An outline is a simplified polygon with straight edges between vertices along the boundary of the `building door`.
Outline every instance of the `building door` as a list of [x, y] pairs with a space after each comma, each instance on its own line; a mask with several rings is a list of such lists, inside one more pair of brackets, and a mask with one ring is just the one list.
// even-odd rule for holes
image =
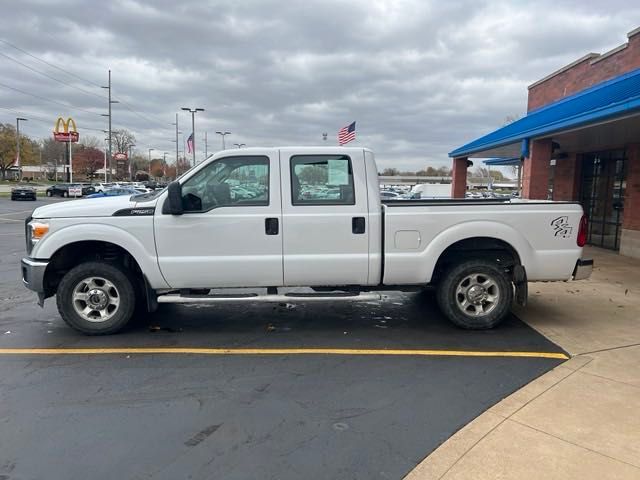
[[583, 158], [581, 178], [581, 202], [589, 220], [588, 243], [597, 246], [618, 251], [620, 242], [626, 184], [626, 163], [625, 151], [621, 149], [583, 154]]

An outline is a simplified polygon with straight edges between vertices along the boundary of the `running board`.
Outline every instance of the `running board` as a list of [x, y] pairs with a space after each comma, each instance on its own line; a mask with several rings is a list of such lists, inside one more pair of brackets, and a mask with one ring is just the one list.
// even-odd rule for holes
[[180, 304], [195, 303], [252, 303], [256, 302], [279, 303], [301, 303], [321, 301], [339, 301], [343, 300], [354, 301], [381, 301], [382, 295], [375, 293], [363, 293], [337, 292], [332, 294], [324, 293], [292, 293], [272, 295], [244, 294], [234, 294], [226, 295], [222, 294], [210, 295], [186, 295], [172, 294], [160, 295], [157, 299], [158, 303], [176, 303]]

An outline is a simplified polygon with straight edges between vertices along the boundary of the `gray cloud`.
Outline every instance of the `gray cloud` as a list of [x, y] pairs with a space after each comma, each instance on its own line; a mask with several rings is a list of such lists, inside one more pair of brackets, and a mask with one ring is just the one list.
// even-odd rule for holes
[[[450, 150], [501, 125], [507, 115], [522, 114], [526, 108], [527, 85], [590, 51], [602, 52], [623, 43], [640, 14], [640, 7], [625, 2], [567, 1], [389, 1], [377, 0], [280, 2], [270, 1], [148, 1], [123, 0], [107, 2], [24, 0], [2, 10], [2, 38], [39, 57], [100, 85], [106, 84], [108, 68], [113, 72], [113, 96], [126, 103], [114, 105], [113, 126], [134, 131], [139, 149], [174, 152], [172, 121], [182, 105], [204, 107], [207, 111], [197, 116], [198, 150], [203, 152], [203, 131], [208, 130], [211, 152], [221, 145], [213, 132], [223, 129], [233, 132], [228, 141], [251, 145], [318, 144], [324, 131], [333, 143], [338, 129], [353, 120], [358, 121], [358, 143], [375, 149], [381, 167], [418, 168], [449, 163], [446, 154]], [[2, 43], [0, 52], [57, 78], [95, 94], [86, 94], [33, 72], [2, 56], [0, 83], [76, 107], [66, 108], [0, 87], [0, 121], [13, 122], [16, 110], [34, 118], [23, 130], [36, 137], [48, 136], [57, 115], [73, 115], [79, 126], [105, 130], [105, 100], [94, 95], [105, 95], [104, 90], [41, 63]], [[190, 118], [180, 111], [181, 131], [190, 133]], [[100, 136], [102, 132], [88, 131], [81, 133]]]

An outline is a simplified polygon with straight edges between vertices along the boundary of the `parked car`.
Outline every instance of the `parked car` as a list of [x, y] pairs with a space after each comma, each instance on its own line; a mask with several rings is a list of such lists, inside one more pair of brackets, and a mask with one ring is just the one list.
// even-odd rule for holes
[[380, 195], [381, 199], [396, 200], [401, 198], [400, 194], [397, 193], [392, 191], [382, 190], [381, 192], [380, 190]]
[[114, 183], [108, 183], [101, 182], [93, 184], [93, 186], [96, 193], [97, 193], [105, 191], [107, 189], [112, 188], [116, 186]]
[[69, 197], [70, 195], [69, 189], [80, 188], [81, 190], [81, 196], [83, 196], [95, 193], [95, 188], [89, 184], [72, 183], [74, 184], [58, 184], [51, 186], [46, 189], [46, 195], [50, 197], [54, 196]]
[[86, 198], [93, 198], [112, 197], [126, 195], [137, 195], [147, 193], [146, 190], [132, 188], [126, 187], [113, 187], [100, 192], [88, 195]]
[[11, 188], [11, 200], [29, 200], [36, 201], [36, 190], [34, 187], [23, 185], [22, 185]]

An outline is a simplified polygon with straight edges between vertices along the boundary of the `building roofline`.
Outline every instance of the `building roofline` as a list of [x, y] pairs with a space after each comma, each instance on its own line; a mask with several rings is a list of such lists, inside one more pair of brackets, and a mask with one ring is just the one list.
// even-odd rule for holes
[[[539, 80], [531, 84], [527, 88], [529, 90], [541, 84], [566, 71], [571, 69], [577, 65], [589, 60], [591, 65], [592, 65], [611, 56], [628, 47], [628, 41], [602, 54], [592, 52], [565, 66], [559, 69]], [[628, 39], [640, 33], [640, 26], [627, 34]]]
[[558, 75], [568, 70], [569, 70], [577, 65], [586, 61], [591, 61], [596, 58], [600, 56], [600, 54], [591, 52], [575, 61], [559, 69], [539, 80], [531, 84], [527, 87], [529, 90], [540, 84], [545, 82]]

